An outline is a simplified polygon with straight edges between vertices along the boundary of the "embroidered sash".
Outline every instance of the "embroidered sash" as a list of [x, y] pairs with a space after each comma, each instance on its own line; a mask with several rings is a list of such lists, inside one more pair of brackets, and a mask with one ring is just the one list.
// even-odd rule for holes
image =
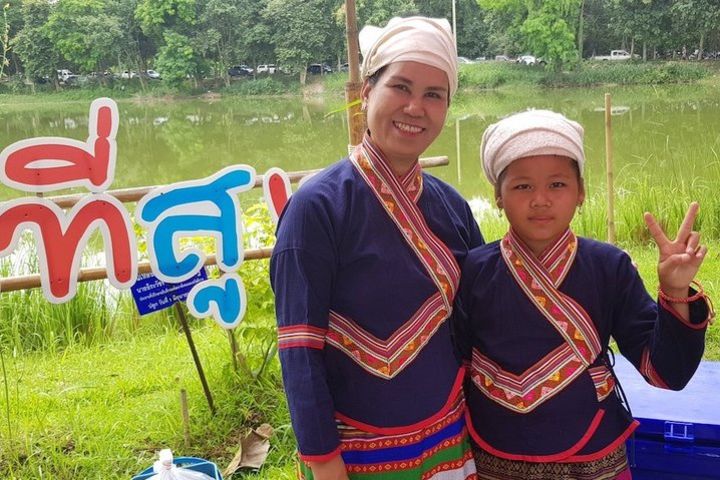
[[[600, 338], [587, 312], [575, 301], [558, 290], [572, 265], [576, 255], [577, 239], [570, 229], [538, 258], [518, 239], [511, 230], [501, 241], [501, 251], [504, 261], [521, 289], [566, 342], [555, 349], [520, 375], [511, 374], [475, 349], [473, 354], [471, 375], [474, 383], [486, 396], [507, 408], [520, 413], [528, 413], [561, 391], [591, 365], [601, 352]], [[596, 389], [607, 390], [607, 385], [600, 380], [600, 372], [595, 372]], [[606, 391], [598, 392], [598, 399], [602, 395], [606, 396]]]
[[460, 269], [451, 251], [430, 229], [416, 203], [423, 191], [421, 169], [418, 163], [402, 178], [396, 177], [379, 152], [372, 146], [367, 137], [355, 149], [350, 156], [351, 161], [394, 223], [411, 249], [418, 257], [431, 279], [439, 291], [426, 300], [409, 320], [386, 340], [379, 339], [361, 328], [350, 319], [337, 312], [331, 311], [326, 342], [344, 352], [359, 365], [370, 373], [384, 379], [392, 379], [411, 363], [450, 314], [459, 281]]

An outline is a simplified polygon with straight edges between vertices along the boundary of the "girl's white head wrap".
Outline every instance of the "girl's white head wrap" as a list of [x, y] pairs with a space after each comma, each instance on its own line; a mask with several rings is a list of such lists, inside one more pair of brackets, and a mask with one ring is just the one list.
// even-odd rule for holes
[[359, 42], [363, 60], [361, 72], [363, 78], [368, 78], [381, 68], [394, 62], [409, 61], [421, 63], [441, 69], [447, 73], [450, 97], [456, 92], [458, 83], [457, 72], [457, 56], [456, 47], [449, 23], [446, 19], [438, 19], [415, 16], [404, 18], [398, 17], [392, 18], [384, 28], [372, 26], [366, 26], [359, 32]]
[[580, 124], [558, 113], [547, 110], [530, 110], [511, 115], [488, 127], [484, 132], [480, 149], [482, 163], [485, 174], [492, 184], [496, 185], [501, 172], [515, 160], [526, 157], [540, 155], [559, 155], [576, 160], [582, 177], [585, 160], [583, 145], [584, 130]]

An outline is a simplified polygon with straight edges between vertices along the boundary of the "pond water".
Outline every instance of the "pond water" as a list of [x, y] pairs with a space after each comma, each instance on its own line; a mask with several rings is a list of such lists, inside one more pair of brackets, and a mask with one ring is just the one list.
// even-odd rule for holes
[[[613, 129], [616, 187], [632, 191], [638, 185], [673, 185], [692, 182], [710, 187], [720, 186], [720, 96], [708, 85], [679, 85], [658, 87], [571, 89], [515, 91], [511, 93], [486, 92], [466, 93], [455, 99], [443, 133], [426, 155], [448, 155], [451, 165], [433, 169], [432, 173], [455, 185], [466, 198], [491, 197], [491, 191], [480, 170], [478, 156], [479, 139], [486, 126], [509, 113], [531, 107], [555, 109], [580, 122], [586, 128], [587, 175], [588, 191], [600, 190], [605, 178], [604, 93], [611, 92], [614, 110]], [[152, 185], [205, 177], [228, 165], [242, 163], [251, 165], [261, 174], [274, 165], [289, 171], [320, 168], [340, 159], [347, 150], [347, 126], [344, 112], [327, 114], [343, 106], [340, 96], [328, 95], [308, 100], [297, 98], [266, 99], [226, 98], [211, 101], [196, 99], [141, 103], [131, 100], [119, 101], [120, 121], [116, 175], [112, 188]], [[40, 105], [0, 105], [0, 149], [15, 141], [36, 136], [60, 136], [83, 140], [87, 135], [89, 101], [54, 103], [49, 96], [47, 103]], [[0, 185], [0, 200], [8, 200], [21, 194]]]

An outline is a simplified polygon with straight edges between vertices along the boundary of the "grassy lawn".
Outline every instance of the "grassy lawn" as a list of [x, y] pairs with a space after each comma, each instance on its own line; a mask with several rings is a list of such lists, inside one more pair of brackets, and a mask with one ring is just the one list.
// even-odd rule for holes
[[[14, 356], [11, 351], [4, 351], [0, 390], [0, 478], [11, 480], [52, 479], [125, 479], [151, 465], [156, 451], [167, 446], [178, 454], [210, 458], [224, 469], [239, 446], [240, 437], [266, 421], [275, 428], [267, 464], [257, 473], [236, 474], [233, 478], [278, 480], [294, 478], [294, 442], [282, 390], [277, 357], [273, 356], [259, 377], [233, 370], [227, 335], [213, 324], [198, 322], [193, 325], [193, 334], [217, 407], [216, 416], [210, 414], [184, 335], [176, 329], [168, 328], [165, 333], [145, 332], [129, 339], [89, 347], [73, 346], [59, 353], [37, 353]], [[238, 334], [241, 351], [246, 357], [250, 371], [259, 369], [265, 347], [254, 340], [257, 325], [271, 326], [273, 318], [249, 319]], [[709, 293], [716, 299], [720, 298], [720, 243], [714, 241], [700, 277]], [[650, 292], [656, 291], [656, 253], [654, 248], [633, 246], [630, 250]], [[185, 448], [179, 398], [181, 389], [187, 389], [190, 406], [190, 446]], [[708, 334], [706, 359], [720, 360], [720, 336], [716, 326]]]

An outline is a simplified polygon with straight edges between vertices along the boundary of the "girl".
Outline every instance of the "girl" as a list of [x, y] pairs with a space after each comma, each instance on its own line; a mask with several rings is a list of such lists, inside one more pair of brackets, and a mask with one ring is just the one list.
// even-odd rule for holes
[[659, 299], [657, 304], [647, 293], [629, 257], [615, 246], [575, 236], [569, 227], [576, 210], [584, 201], [583, 171], [584, 159], [582, 126], [554, 112], [530, 110], [504, 119], [485, 130], [481, 149], [484, 172], [495, 188], [497, 206], [503, 210], [511, 226], [504, 239], [470, 251], [463, 268], [456, 339], [470, 370], [465, 387], [479, 479], [593, 479], [630, 478], [624, 443], [636, 426], [616, 394], [615, 382], [607, 355], [611, 335], [621, 351], [651, 384], [661, 388], [680, 389], [690, 380], [703, 354], [705, 329], [711, 314], [704, 294], [694, 278], [707, 252], [692, 226], [699, 207], [693, 202], [674, 241], [667, 238], [650, 213], [644, 217], [659, 250]]

